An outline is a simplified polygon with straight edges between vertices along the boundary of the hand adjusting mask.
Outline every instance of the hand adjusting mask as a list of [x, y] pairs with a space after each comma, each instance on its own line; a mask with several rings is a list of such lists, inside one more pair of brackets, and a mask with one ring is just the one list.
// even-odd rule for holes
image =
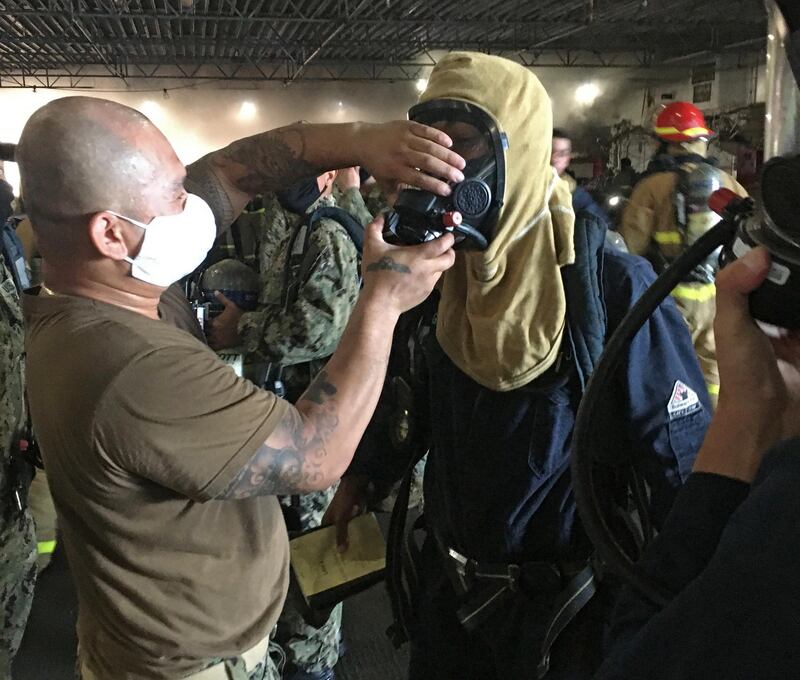
[[485, 250], [491, 241], [503, 201], [505, 182], [505, 152], [508, 147], [507, 138], [490, 115], [475, 105], [460, 100], [438, 99], [411, 107], [408, 119], [436, 127], [445, 127], [454, 142], [453, 150], [465, 158], [464, 181], [453, 185], [451, 195], [443, 198], [431, 192], [410, 188], [401, 189], [392, 211], [385, 214], [385, 227], [384, 236], [388, 242], [413, 245], [437, 238], [449, 232], [455, 235], [457, 249]]

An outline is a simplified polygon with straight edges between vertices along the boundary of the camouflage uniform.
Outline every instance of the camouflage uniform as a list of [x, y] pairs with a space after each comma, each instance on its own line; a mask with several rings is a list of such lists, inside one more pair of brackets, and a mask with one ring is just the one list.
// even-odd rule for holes
[[0, 678], [10, 678], [10, 664], [20, 644], [32, 602], [36, 571], [36, 546], [33, 521], [26, 507], [22, 512], [18, 509], [8, 473], [12, 442], [19, 433], [23, 413], [24, 347], [24, 333], [18, 295], [10, 274], [0, 255], [0, 383], [2, 387], [0, 394], [0, 441], [2, 456], [0, 479], [0, 564], [0, 593], [3, 610], [2, 643], [0, 647]]
[[[272, 367], [273, 376], [279, 367], [288, 400], [295, 403], [337, 347], [359, 292], [358, 254], [352, 240], [342, 226], [329, 219], [320, 220], [311, 235], [305, 261], [313, 263], [303, 274], [296, 301], [284, 312], [284, 275], [291, 238], [299, 217], [283, 209], [275, 202], [269, 202], [263, 221], [263, 231], [256, 241], [258, 245], [258, 264], [263, 285], [257, 310], [243, 314], [239, 326], [245, 358], [245, 374], [258, 382], [266, 367]], [[321, 673], [333, 668], [338, 661], [341, 618], [341, 605], [337, 606], [320, 628], [309, 625], [302, 617], [302, 597], [291, 589], [278, 626], [277, 640], [288, 657], [289, 668], [308, 673]], [[318, 527], [335, 491], [334, 487], [324, 491], [282, 498], [290, 530], [301, 531]], [[358, 190], [352, 189], [342, 194], [339, 205], [363, 224], [371, 220]], [[308, 213], [319, 207], [335, 205], [334, 199], [330, 196], [322, 198], [309, 208]]]
[[377, 184], [371, 187], [364, 198], [366, 209], [374, 215], [378, 215], [383, 213], [390, 209], [383, 192]]
[[[248, 669], [244, 659], [240, 657], [228, 659], [213, 659], [208, 667], [224, 662], [228, 677], [232, 680], [281, 680], [281, 671], [285, 661], [283, 652], [275, 643], [270, 640], [268, 653], [264, 661], [257, 664], [252, 670]], [[78, 680], [90, 680], [84, 678]]]
[[[228, 258], [238, 259], [257, 271], [268, 271], [275, 256], [276, 250], [298, 222], [299, 216], [283, 209], [274, 194], [258, 195], [238, 217], [233, 225], [219, 237], [206, 262], [213, 262]], [[238, 232], [241, 250], [238, 251], [234, 235]]]

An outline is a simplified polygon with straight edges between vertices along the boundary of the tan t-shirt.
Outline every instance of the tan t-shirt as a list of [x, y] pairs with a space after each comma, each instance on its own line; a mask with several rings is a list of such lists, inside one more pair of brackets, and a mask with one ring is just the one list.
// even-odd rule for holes
[[28, 393], [79, 598], [79, 636], [82, 658], [99, 677], [117, 680], [182, 677], [202, 667], [209, 658], [237, 655], [268, 634], [278, 617], [287, 587], [288, 545], [284, 522], [274, 496], [237, 501], [215, 500], [273, 430], [287, 404], [238, 377], [211, 350], [185, 331], [115, 306], [81, 297], [24, 295], [27, 330]]
[[158, 306], [159, 317], [174, 326], [191, 334], [206, 345], [206, 338], [195, 314], [181, 286], [176, 283], [168, 287], [161, 296]]

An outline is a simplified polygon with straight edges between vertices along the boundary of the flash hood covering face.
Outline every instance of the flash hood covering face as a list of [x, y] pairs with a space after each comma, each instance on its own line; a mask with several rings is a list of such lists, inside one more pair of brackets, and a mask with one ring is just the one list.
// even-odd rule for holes
[[505, 156], [505, 184], [503, 200], [488, 248], [484, 252], [459, 251], [454, 267], [444, 275], [436, 336], [444, 350], [458, 368], [484, 387], [498, 391], [508, 391], [526, 385], [546, 371], [556, 360], [564, 332], [566, 305], [559, 267], [574, 261], [574, 216], [569, 189], [556, 175], [550, 164], [552, 129], [551, 101], [540, 81], [527, 69], [506, 59], [475, 53], [450, 53], [434, 69], [420, 101], [458, 100], [474, 104], [489, 115], [509, 140]]

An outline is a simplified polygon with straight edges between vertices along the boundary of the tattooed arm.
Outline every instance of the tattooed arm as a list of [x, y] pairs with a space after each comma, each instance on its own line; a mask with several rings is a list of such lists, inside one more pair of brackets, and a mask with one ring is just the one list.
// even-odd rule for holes
[[321, 371], [293, 408], [288, 408], [280, 423], [222, 495], [226, 498], [243, 498], [255, 495], [287, 494], [327, 488], [344, 473], [374, 409], [383, 383], [396, 318], [390, 311], [363, 299], [356, 306], [339, 347], [325, 369]]
[[442, 272], [454, 263], [451, 235], [414, 247], [397, 247], [386, 244], [381, 237], [382, 220], [377, 220], [368, 226], [365, 239], [365, 261], [364, 289], [354, 309], [336, 352], [294, 407], [289, 407], [279, 425], [219, 497], [237, 499], [260, 495], [294, 493], [327, 488], [344, 473], [373, 413], [384, 382], [394, 327], [400, 313], [417, 305], [428, 296]]
[[376, 176], [410, 184], [445, 195], [451, 191], [446, 181], [463, 181], [464, 159], [447, 149], [452, 145], [450, 138], [441, 131], [410, 121], [396, 121], [383, 124], [352, 123], [315, 125], [299, 123], [235, 141], [226, 147], [211, 153], [190, 166], [188, 175], [192, 176], [192, 166], [207, 168], [214, 174], [230, 205], [233, 220], [254, 195], [284, 189], [307, 177], [316, 176], [327, 170], [363, 164]]

